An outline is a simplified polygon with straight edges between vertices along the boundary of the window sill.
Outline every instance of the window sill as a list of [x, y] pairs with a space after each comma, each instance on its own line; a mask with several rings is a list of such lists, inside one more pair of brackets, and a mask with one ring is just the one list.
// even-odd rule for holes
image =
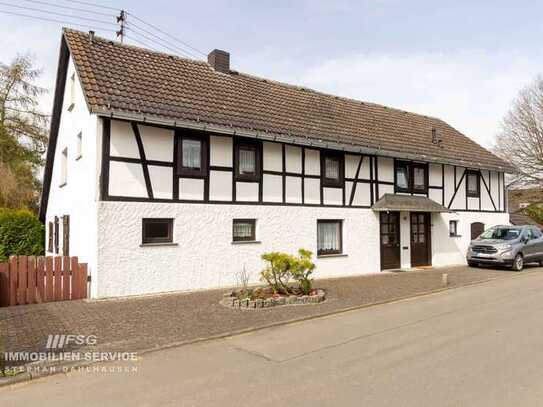
[[338, 253], [336, 254], [327, 254], [317, 255], [317, 258], [325, 258], [342, 257], [346, 257], [349, 255], [345, 253]]
[[232, 241], [231, 244], [234, 245], [252, 244], [260, 244], [261, 242], [262, 241], [252, 240], [250, 241]]
[[178, 246], [178, 243], [172, 242], [165, 242], [163, 243], [144, 243], [140, 244], [140, 247], [150, 247], [167, 246]]
[[67, 185], [67, 182], [63, 182], [65, 183], [61, 183], [59, 186], [59, 188], [61, 188]]

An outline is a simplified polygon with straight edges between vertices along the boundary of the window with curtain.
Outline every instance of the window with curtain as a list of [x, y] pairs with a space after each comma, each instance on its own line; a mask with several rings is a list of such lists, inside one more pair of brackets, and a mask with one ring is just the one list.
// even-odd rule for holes
[[233, 219], [233, 241], [256, 241], [256, 219]]
[[323, 178], [322, 180], [323, 186], [328, 187], [342, 187], [344, 182], [343, 157], [339, 152], [331, 151], [324, 151], [321, 153], [323, 157], [321, 162]]
[[342, 253], [342, 220], [317, 220], [317, 255], [336, 254]]
[[458, 237], [458, 221], [456, 220], [452, 220], [450, 221], [449, 222], [449, 227], [450, 237]]
[[397, 191], [405, 191], [405, 192], [409, 191], [409, 184], [410, 186], [409, 177], [409, 168], [407, 163], [397, 163], [395, 168], [396, 178], [396, 182], [395, 186]]
[[417, 165], [413, 165], [413, 191], [418, 192], [426, 192], [427, 188], [427, 184], [426, 180], [427, 176], [426, 172], [426, 168], [425, 166]]
[[183, 168], [192, 169], [201, 169], [201, 160], [202, 150], [201, 141], [192, 139], [182, 139], [182, 164]]
[[251, 175], [255, 174], [256, 170], [256, 149], [251, 146], [240, 146], [239, 151], [239, 174], [246, 174]]
[[246, 141], [237, 141], [235, 147], [235, 153], [234, 157], [235, 163], [235, 176], [237, 181], [249, 181], [254, 182], [259, 181], [262, 166], [261, 165], [261, 143], [257, 141], [248, 140]]
[[332, 179], [336, 180], [340, 177], [339, 170], [339, 162], [340, 161], [335, 158], [326, 157], [325, 160], [325, 177], [328, 179]]

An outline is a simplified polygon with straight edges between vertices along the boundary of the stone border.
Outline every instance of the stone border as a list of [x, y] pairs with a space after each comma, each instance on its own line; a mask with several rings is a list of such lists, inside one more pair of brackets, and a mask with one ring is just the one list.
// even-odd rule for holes
[[311, 295], [304, 295], [300, 296], [292, 295], [285, 297], [262, 299], [250, 300], [249, 298], [240, 300], [230, 294], [228, 294], [222, 299], [220, 303], [225, 306], [234, 309], [256, 309], [269, 308], [279, 306], [295, 305], [314, 304], [318, 304], [326, 300], [325, 290], [317, 289], [317, 294]]

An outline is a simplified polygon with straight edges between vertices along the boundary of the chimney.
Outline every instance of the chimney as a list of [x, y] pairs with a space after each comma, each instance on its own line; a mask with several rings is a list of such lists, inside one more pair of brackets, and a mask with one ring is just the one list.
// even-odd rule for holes
[[94, 39], [95, 33], [95, 32], [91, 30], [91, 31], [88, 32], [89, 36], [89, 40], [91, 44], [92, 43]]
[[230, 73], [230, 55], [228, 52], [216, 49], [208, 54], [208, 62], [216, 71], [224, 73]]

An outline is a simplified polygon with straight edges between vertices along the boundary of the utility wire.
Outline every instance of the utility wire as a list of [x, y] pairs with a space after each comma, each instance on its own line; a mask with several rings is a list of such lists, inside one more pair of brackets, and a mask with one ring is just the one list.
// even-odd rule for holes
[[45, 5], [51, 7], [60, 8], [65, 10], [69, 10], [87, 13], [103, 16], [108, 17], [112, 17], [112, 13], [99, 12], [91, 10], [74, 7], [67, 6], [55, 4], [46, 1], [34, 0], [22, 0], [24, 1], [37, 4]]
[[129, 25], [127, 25], [127, 29], [133, 33], [138, 35], [144, 38], [152, 43], [161, 47], [171, 52], [179, 54], [179, 53], [183, 54], [183, 56], [187, 57], [191, 57], [190, 55], [186, 54], [184, 54], [181, 50], [173, 48], [167, 45], [163, 44], [156, 40], [144, 34], [138, 33], [132, 29], [131, 30]]
[[125, 35], [126, 38], [144, 47], [145, 48], [158, 52], [158, 50], [152, 46], [134, 37], [127, 35]]
[[174, 52], [180, 53], [186, 56], [197, 59], [201, 59], [201, 57], [189, 51], [187, 51], [168, 41], [161, 38], [161, 37], [157, 36], [149, 31], [143, 30], [142, 31], [155, 38], [152, 38], [140, 32], [141, 28], [137, 30], [133, 28], [135, 26], [129, 20], [126, 26], [126, 29], [142, 37]]
[[47, 14], [64, 17], [74, 18], [91, 22], [116, 26], [117, 24], [114, 22], [107, 22], [100, 20], [92, 18], [86, 17], [81, 17], [69, 14], [55, 12], [51, 11], [43, 10], [37, 8], [21, 6], [8, 3], [0, 2], [0, 5], [14, 8], [21, 9], [28, 11], [32, 11]]
[[76, 22], [65, 21], [56, 19], [42, 17], [13, 12], [4, 10], [0, 10], [0, 13], [10, 15], [30, 18], [43, 21], [59, 23], [63, 25], [69, 25], [82, 27], [94, 29], [98, 28], [103, 31], [114, 32], [114, 30], [97, 27], [92, 25], [84, 24]]
[[198, 53], [202, 55], [202, 56], [206, 56], [207, 54], [185, 42], [177, 38], [162, 30], [156, 26], [149, 23], [145, 21], [131, 13], [128, 12], [126, 13], [134, 19], [146, 25], [176, 41], [180, 43]]
[[75, 0], [63, 0], [70, 3], [75, 3], [93, 7], [98, 8], [104, 9], [113, 10], [117, 12], [120, 10], [119, 8], [108, 6], [91, 3], [83, 1]]

